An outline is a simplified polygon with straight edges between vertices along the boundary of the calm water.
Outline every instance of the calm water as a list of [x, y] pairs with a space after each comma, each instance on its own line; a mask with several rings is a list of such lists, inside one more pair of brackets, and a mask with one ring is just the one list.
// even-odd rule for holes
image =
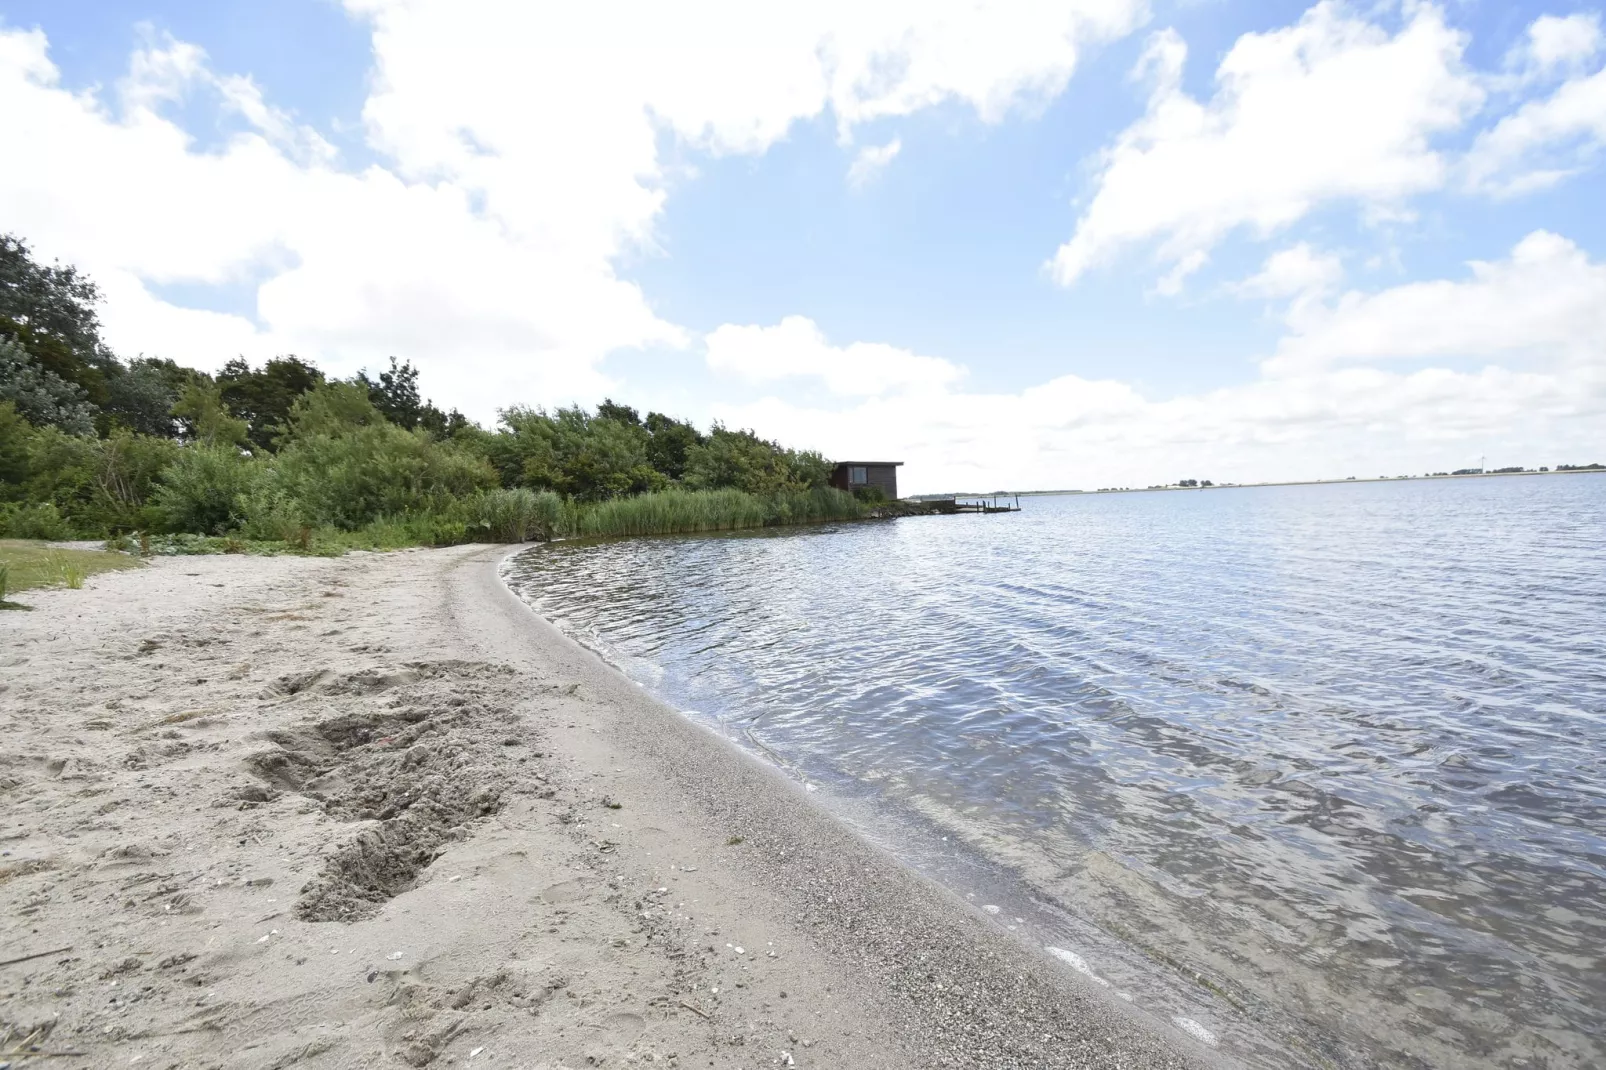
[[672, 704], [786, 767], [862, 828], [1099, 984], [1250, 1065], [1606, 1067], [1606, 475], [1025, 498], [1023, 514], [912, 519], [740, 536], [562, 544], [521, 554], [508, 579], [530, 603]]

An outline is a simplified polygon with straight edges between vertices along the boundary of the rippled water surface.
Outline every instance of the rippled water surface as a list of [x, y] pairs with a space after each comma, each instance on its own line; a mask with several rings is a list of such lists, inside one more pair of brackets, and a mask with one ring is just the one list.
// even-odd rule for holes
[[996, 908], [997, 919], [1147, 1011], [1254, 1065], [1606, 1067], [1606, 476], [1583, 475], [1031, 498], [1021, 514], [909, 519], [737, 536], [562, 544], [521, 554], [508, 577], [526, 600], [674, 705], [788, 768], [938, 878]]

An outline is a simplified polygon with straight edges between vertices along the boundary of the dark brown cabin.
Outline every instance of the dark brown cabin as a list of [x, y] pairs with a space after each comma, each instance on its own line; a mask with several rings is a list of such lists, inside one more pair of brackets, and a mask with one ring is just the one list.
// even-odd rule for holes
[[842, 490], [852, 492], [865, 488], [875, 488], [880, 490], [888, 501], [898, 499], [896, 469], [904, 462], [890, 462], [848, 461], [837, 463], [830, 478], [830, 485]]

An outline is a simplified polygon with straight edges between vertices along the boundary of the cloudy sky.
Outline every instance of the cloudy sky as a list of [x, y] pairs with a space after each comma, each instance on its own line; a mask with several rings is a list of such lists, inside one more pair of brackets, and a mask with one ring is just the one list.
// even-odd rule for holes
[[500, 406], [616, 400], [734, 425], [840, 457], [902, 458], [905, 490], [1076, 487], [1413, 473], [1472, 466], [1606, 461], [1606, 34], [1600, 10], [1578, 0], [1306, 3], [1265, 0], [812, 0], [808, 4], [392, 0], [0, 0], [0, 227], [90, 271], [106, 291], [103, 319], [113, 346], [214, 368], [230, 357], [296, 353], [344, 375], [393, 355], [416, 362], [433, 399], [490, 422]]

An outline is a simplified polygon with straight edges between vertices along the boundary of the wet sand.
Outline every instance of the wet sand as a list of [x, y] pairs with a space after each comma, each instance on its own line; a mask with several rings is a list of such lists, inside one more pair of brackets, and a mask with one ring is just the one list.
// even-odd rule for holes
[[1214, 1053], [1141, 1016], [852, 834], [783, 776], [666, 708], [532, 614], [497, 579], [504, 546], [331, 558], [165, 558], [144, 569], [93, 577], [82, 591], [29, 592], [34, 611], [0, 614], [0, 1029], [0, 1063], [22, 1043], [59, 1055], [49, 1066], [249, 1067], [428, 1066], [571, 1068], [649, 1064], [691, 1067], [1177, 1067], [1221, 1065]]

